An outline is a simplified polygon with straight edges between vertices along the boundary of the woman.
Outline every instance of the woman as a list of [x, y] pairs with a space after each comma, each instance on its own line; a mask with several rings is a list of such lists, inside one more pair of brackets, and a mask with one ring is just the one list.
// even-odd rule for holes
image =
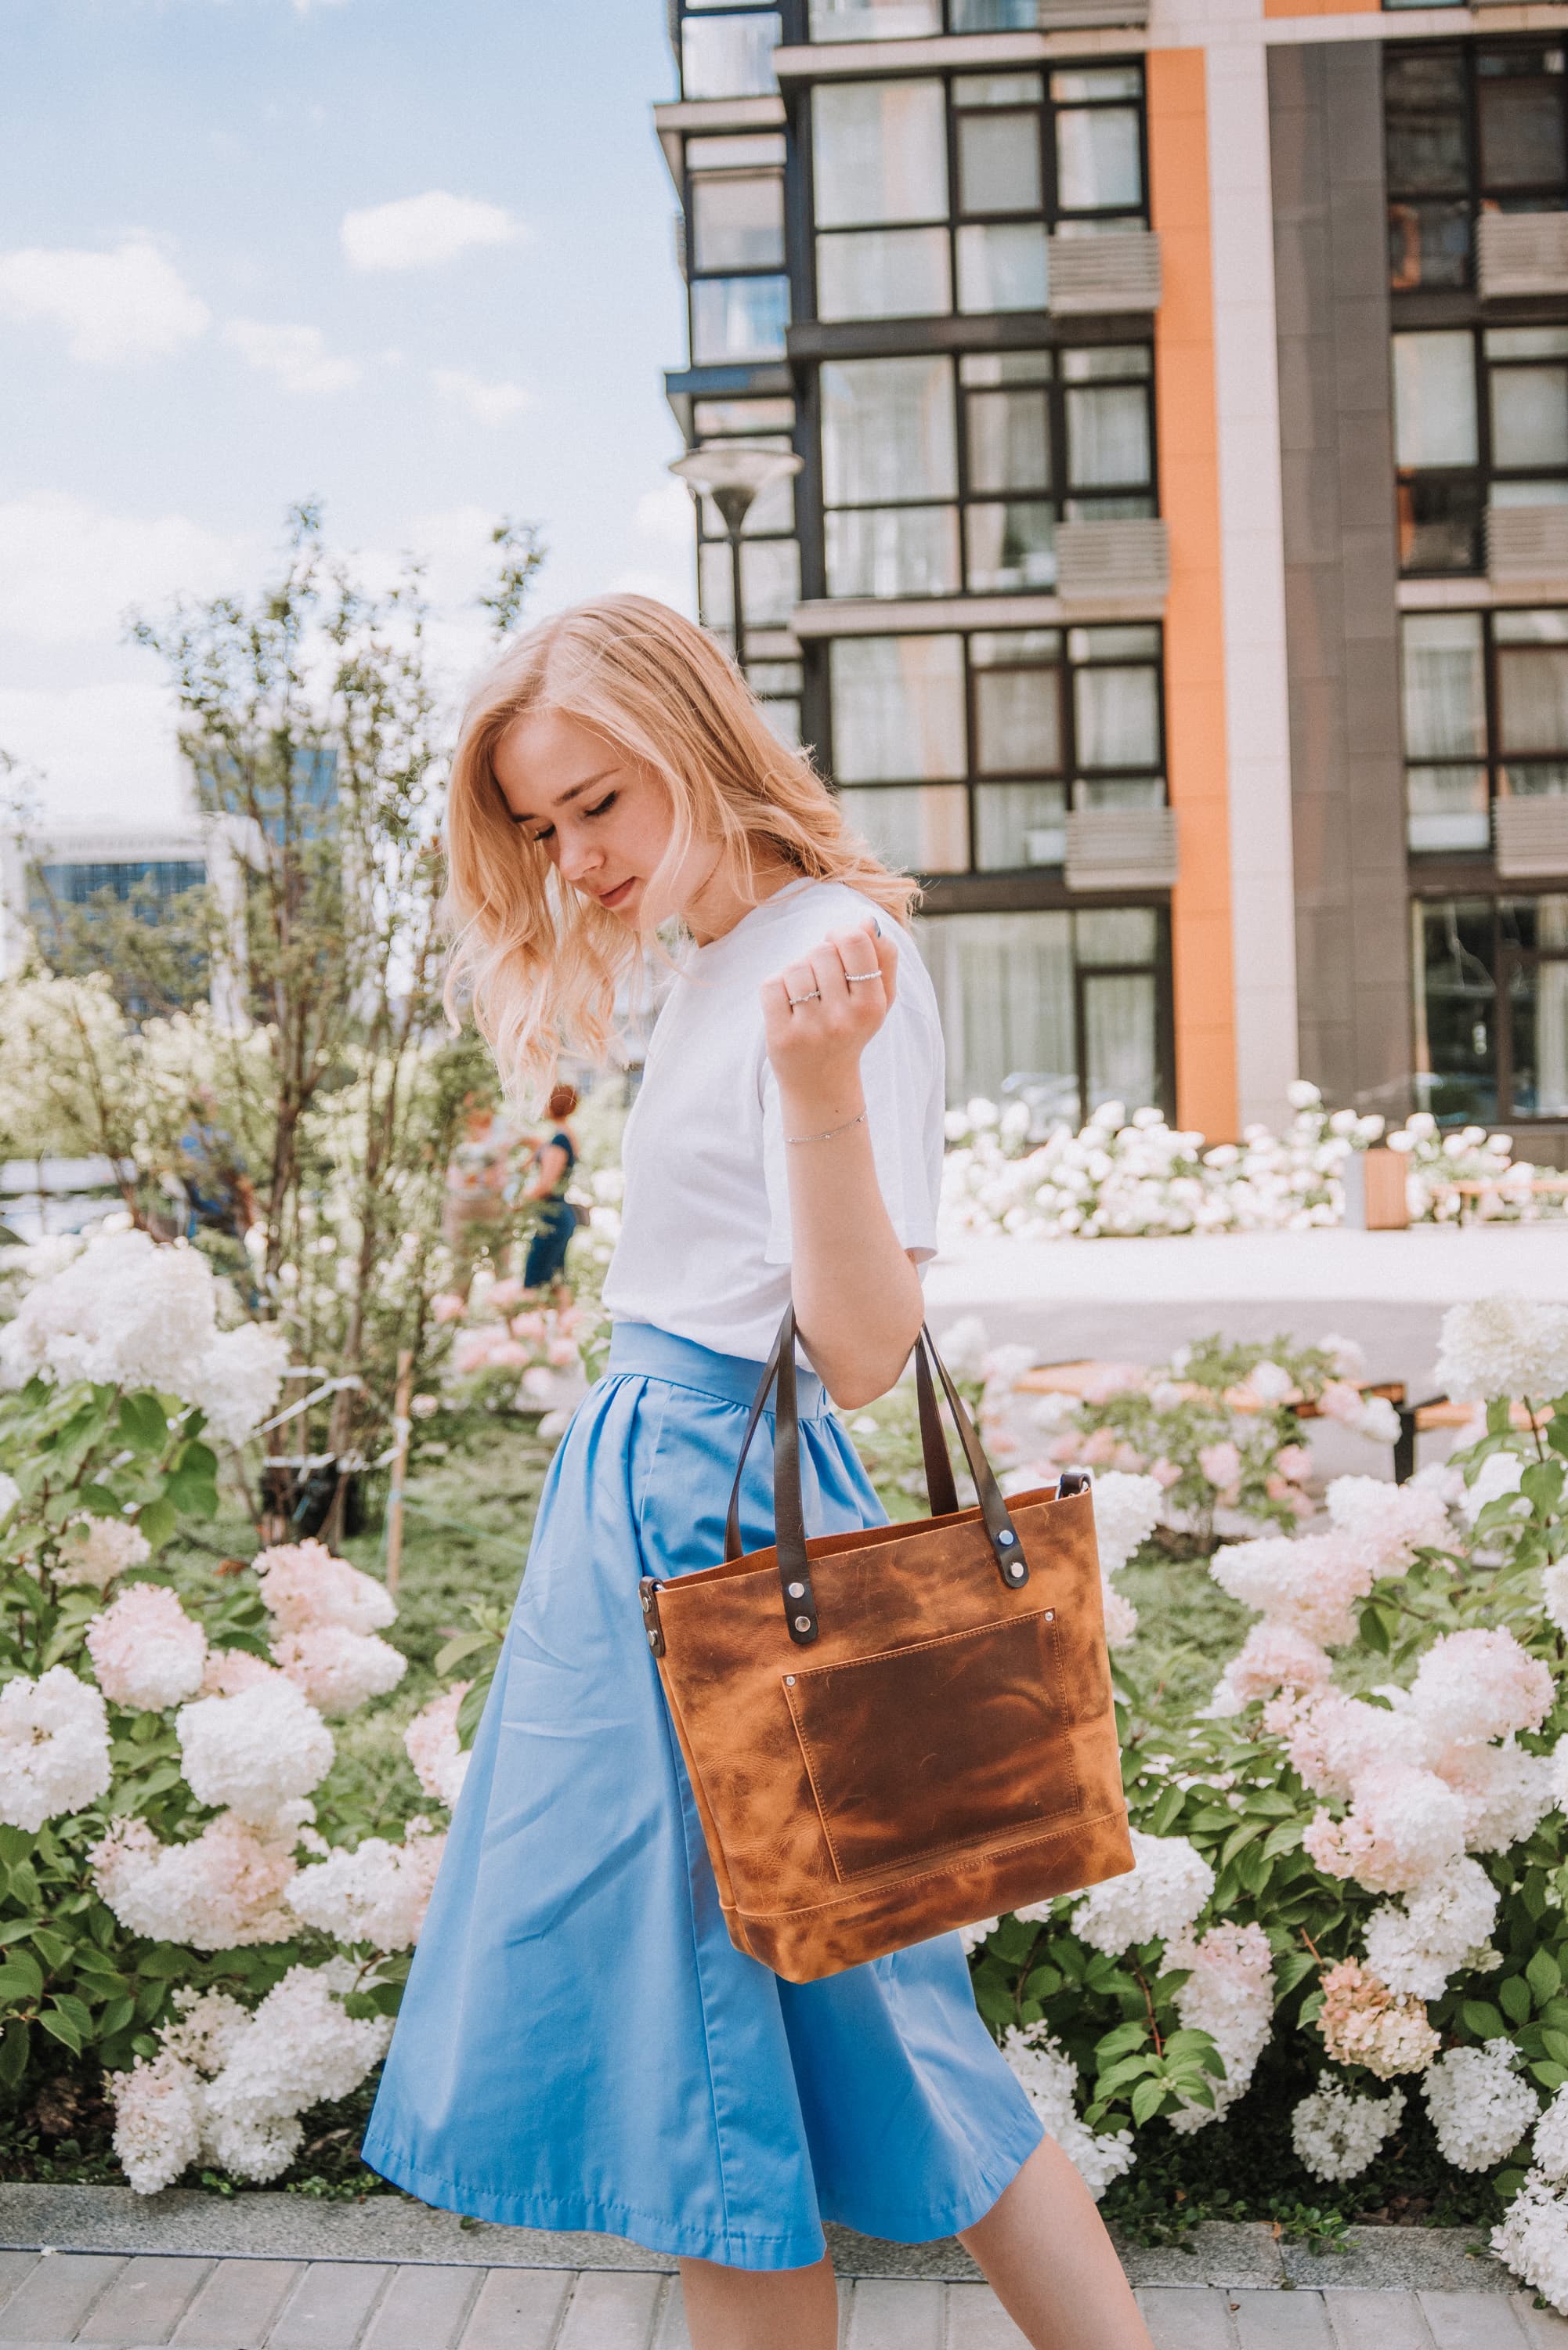
[[509, 1230], [510, 1217], [506, 1196], [510, 1166], [520, 1139], [487, 1101], [471, 1093], [462, 1102], [462, 1124], [447, 1169], [441, 1233], [453, 1259], [449, 1288], [466, 1302], [480, 1253], [498, 1253]]
[[[461, 983], [511, 1086], [551, 1083], [556, 1051], [606, 1052], [617, 987], [658, 925], [678, 916], [691, 939], [650, 1044], [642, 1089], [626, 1129], [623, 1231], [604, 1293], [615, 1324], [607, 1372], [580, 1406], [547, 1473], [523, 1589], [477, 1740], [364, 2151], [374, 2166], [425, 2200], [504, 2222], [614, 2232], [679, 2257], [695, 2350], [832, 2350], [837, 2311], [822, 2219], [903, 2241], [961, 2234], [1032, 2344], [1147, 2350], [1148, 2338], [1086, 2189], [1041, 2126], [976, 2013], [956, 1934], [805, 1986], [784, 1981], [732, 1945], [639, 1615], [638, 1579], [691, 1571], [722, 1557], [724, 1507], [759, 1367], [792, 1295], [810, 1367], [801, 1371], [801, 1458], [814, 1533], [884, 1523], [876, 1495], [826, 1399], [855, 1409], [893, 1385], [923, 1320], [919, 1263], [932, 1253], [944, 1092], [935, 997], [907, 930], [914, 884], [877, 863], [805, 760], [779, 744], [732, 666], [707, 637], [659, 604], [627, 595], [578, 608], [524, 635], [481, 683], [466, 714], [452, 774], [449, 836]], [[746, 1546], [772, 1541], [771, 1460], [758, 1442], [742, 1487]]]
[[524, 1290], [531, 1294], [552, 1283], [556, 1286], [556, 1304], [562, 1306], [570, 1303], [570, 1290], [565, 1277], [567, 1252], [576, 1218], [566, 1192], [578, 1152], [569, 1121], [580, 1100], [575, 1087], [562, 1084], [550, 1093], [546, 1115], [553, 1129], [538, 1151], [538, 1169], [534, 1181], [521, 1194], [524, 1201], [540, 1203], [539, 1220], [529, 1240], [523, 1278]]

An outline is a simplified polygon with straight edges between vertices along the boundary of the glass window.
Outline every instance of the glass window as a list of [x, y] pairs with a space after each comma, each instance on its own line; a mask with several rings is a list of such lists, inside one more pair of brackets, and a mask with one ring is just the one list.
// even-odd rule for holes
[[1501, 191], [1560, 185], [1568, 172], [1568, 151], [1564, 142], [1563, 53], [1560, 47], [1484, 51], [1478, 57], [1476, 97], [1482, 182], [1488, 188]]
[[1084, 966], [1111, 966], [1153, 962], [1158, 950], [1158, 917], [1151, 908], [1104, 908], [1077, 915], [1077, 961]]
[[1473, 338], [1467, 330], [1397, 334], [1393, 338], [1396, 454], [1400, 468], [1475, 465], [1479, 459]]
[[942, 595], [957, 592], [961, 585], [957, 509], [952, 506], [914, 506], [828, 511], [824, 520], [828, 596], [836, 598]]
[[[975, 639], [972, 658], [976, 665], [974, 690], [977, 768], [981, 774], [1001, 775], [1059, 771], [1063, 764], [1061, 691], [1061, 671], [1056, 665], [1041, 666], [1038, 646], [1054, 654], [1059, 641], [1054, 632], [1020, 632], [1019, 638]], [[978, 666], [986, 643], [1019, 648], [1013, 658], [1032, 661], [1032, 665], [983, 668]]]
[[[768, 540], [745, 540], [742, 551], [742, 588], [747, 628], [780, 628], [787, 626], [800, 598], [798, 543], [790, 537]], [[699, 547], [699, 600], [704, 626], [726, 635], [732, 624], [732, 578], [730, 551], [726, 544], [709, 539]]]
[[1144, 92], [1142, 68], [1134, 66], [1059, 68], [1051, 77], [1051, 96], [1056, 103], [1113, 100], [1120, 99], [1140, 99]]
[[1157, 1103], [1159, 1096], [1157, 996], [1154, 972], [1088, 972], [1081, 977], [1085, 1092], [1091, 1111], [1104, 1101], [1119, 1100], [1131, 1109]]
[[1042, 157], [1038, 115], [1032, 113], [961, 113], [957, 125], [961, 206], [969, 213], [1040, 213], [1044, 200]]
[[942, 219], [948, 212], [946, 125], [943, 85], [936, 80], [819, 84], [812, 92], [813, 163], [816, 224], [820, 227], [856, 226]]
[[1106, 666], [1076, 670], [1074, 680], [1077, 759], [1081, 768], [1156, 767], [1160, 764], [1158, 674], [1153, 668], [1137, 669]]
[[1033, 30], [1039, 25], [1039, 0], [950, 0], [950, 29], [953, 33]]
[[1151, 461], [1149, 398], [1142, 385], [1102, 385], [1092, 387], [1071, 386], [1064, 394], [1069, 482], [1074, 488], [1147, 483]]
[[1003, 504], [970, 503], [965, 511], [965, 541], [968, 586], [975, 592], [991, 592], [1049, 588], [1056, 582], [1055, 506], [1048, 501], [1014, 499]]
[[965, 871], [969, 865], [969, 821], [967, 795], [961, 786], [948, 785], [845, 789], [837, 795], [846, 821], [887, 864], [922, 874]]
[[1055, 116], [1057, 200], [1061, 212], [1131, 210], [1142, 206], [1143, 190], [1139, 117], [1136, 108], [1061, 108]]
[[1489, 371], [1493, 465], [1503, 468], [1568, 466], [1568, 364], [1493, 367]]
[[949, 240], [946, 229], [872, 230], [819, 236], [816, 242], [817, 315], [823, 321], [946, 314], [951, 309]]
[[692, 265], [700, 272], [782, 267], [785, 257], [782, 175], [770, 173], [694, 178], [691, 182]]
[[1071, 912], [1034, 910], [924, 917], [918, 923], [919, 945], [935, 987], [946, 1042], [949, 1097], [957, 1102], [979, 1095], [994, 1100], [1021, 1093], [1033, 1103], [1042, 1124], [1059, 1118], [1077, 1124], [1081, 1107], [1076, 1036]]
[[1485, 664], [1480, 613], [1407, 615], [1402, 623], [1405, 744], [1407, 757], [1423, 761], [1486, 756]]
[[692, 137], [686, 141], [685, 154], [688, 172], [763, 169], [783, 170], [786, 160], [785, 140], [782, 132]]
[[1417, 1021], [1416, 1087], [1420, 1105], [1449, 1124], [1475, 1119], [1490, 1125], [1498, 1116], [1494, 925], [1491, 903], [1482, 899], [1417, 903], [1413, 910]]
[[780, 40], [780, 18], [777, 13], [688, 17], [681, 28], [682, 94], [688, 99], [767, 94], [777, 88], [771, 54]]
[[826, 363], [821, 372], [825, 500], [832, 506], [893, 500], [952, 497], [957, 492], [956, 439], [951, 364], [946, 358], [899, 358]]
[[1568, 1114], [1568, 898], [1551, 897], [1535, 899], [1504, 901], [1499, 910], [1502, 948], [1501, 971], [1508, 995], [1509, 1107], [1511, 1115], [1544, 1117]]
[[825, 43], [917, 37], [941, 33], [941, 0], [810, 0], [810, 36], [813, 42]]
[[1066, 837], [1066, 790], [1061, 782], [981, 784], [975, 791], [975, 865], [981, 871], [1014, 871], [1042, 867], [1060, 867], [1064, 863]]
[[969, 391], [966, 398], [968, 439], [969, 480], [971, 490], [978, 493], [1049, 489], [1052, 480], [1048, 391], [1043, 387]]
[[956, 234], [960, 310], [967, 314], [1045, 309], [1048, 299], [1048, 241], [1043, 222], [1010, 224], [965, 224]]
[[794, 400], [786, 397], [726, 400], [698, 400], [694, 407], [694, 428], [699, 440], [730, 435], [750, 440], [774, 433], [787, 434], [794, 429], [795, 415]]
[[918, 637], [872, 637], [835, 640], [830, 654], [835, 777], [843, 784], [886, 779], [963, 777], [967, 767], [962, 640], [956, 634]]
[[1505, 757], [1511, 754], [1568, 754], [1568, 646], [1501, 647], [1497, 655], [1500, 750]]
[[692, 359], [698, 365], [783, 357], [789, 315], [788, 279], [781, 276], [695, 279], [691, 286]]

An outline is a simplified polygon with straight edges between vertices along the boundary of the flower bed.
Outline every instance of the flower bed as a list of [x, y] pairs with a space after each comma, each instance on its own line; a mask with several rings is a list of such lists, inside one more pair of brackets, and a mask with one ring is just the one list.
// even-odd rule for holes
[[1487, 1185], [1483, 1213], [1521, 1221], [1563, 1213], [1563, 1201], [1532, 1192], [1530, 1183], [1542, 1170], [1512, 1158], [1511, 1138], [1474, 1127], [1444, 1134], [1429, 1113], [1416, 1113], [1397, 1132], [1386, 1133], [1382, 1118], [1327, 1111], [1316, 1087], [1302, 1081], [1290, 1088], [1294, 1118], [1282, 1135], [1259, 1124], [1246, 1128], [1241, 1142], [1208, 1145], [1202, 1134], [1171, 1128], [1158, 1111], [1107, 1101], [1077, 1133], [1061, 1125], [1042, 1140], [1032, 1138], [1028, 1106], [976, 1100], [948, 1114], [942, 1211], [948, 1230], [1038, 1240], [1251, 1231], [1305, 1230], [1343, 1221], [1343, 1170], [1352, 1152], [1381, 1143], [1406, 1159], [1407, 1208], [1413, 1221], [1452, 1221], [1460, 1213], [1459, 1180]]

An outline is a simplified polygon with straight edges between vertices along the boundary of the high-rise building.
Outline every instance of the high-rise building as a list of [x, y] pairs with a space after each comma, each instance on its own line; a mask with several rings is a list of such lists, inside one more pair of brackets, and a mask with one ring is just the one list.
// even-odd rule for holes
[[[680, 95], [655, 116], [680, 197], [691, 354], [667, 390], [691, 447], [737, 440], [794, 446], [803, 472], [757, 500], [742, 542], [747, 669], [782, 728], [811, 744], [861, 831], [926, 881], [921, 941], [942, 997], [955, 1097], [1007, 1087], [1071, 1115], [1110, 1097], [1155, 1104], [1215, 1137], [1279, 1116], [1297, 1076], [1357, 1108], [1509, 1126], [1539, 1159], [1568, 1149], [1568, 5], [1372, 7], [1346, 0], [670, 0]], [[701, 617], [728, 631], [732, 578], [722, 520], [709, 504], [698, 520]]]

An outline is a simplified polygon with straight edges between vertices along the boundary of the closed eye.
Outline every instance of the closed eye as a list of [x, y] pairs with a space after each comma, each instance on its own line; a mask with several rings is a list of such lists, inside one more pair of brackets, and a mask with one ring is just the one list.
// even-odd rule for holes
[[[587, 820], [607, 814], [618, 798], [618, 792], [611, 791], [598, 803], [581, 811]], [[555, 837], [556, 827], [550, 826], [527, 834], [526, 837], [535, 845], [544, 845]]]

